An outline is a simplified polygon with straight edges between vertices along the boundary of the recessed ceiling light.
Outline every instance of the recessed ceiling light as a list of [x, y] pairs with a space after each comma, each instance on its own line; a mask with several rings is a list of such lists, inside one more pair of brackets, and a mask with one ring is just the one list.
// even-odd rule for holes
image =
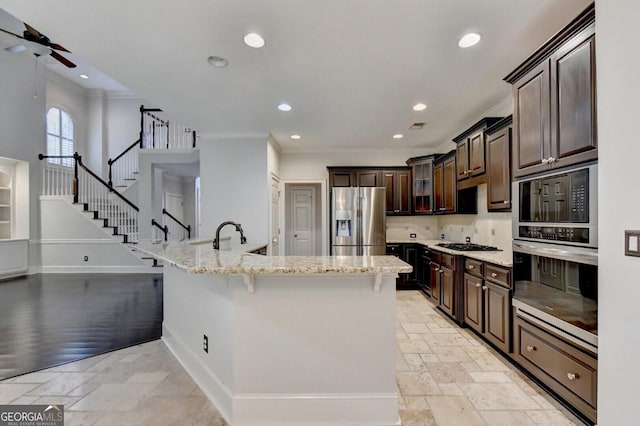
[[228, 61], [224, 58], [217, 56], [208, 56], [207, 61], [210, 65], [221, 68], [225, 67], [228, 65]]
[[401, 134], [394, 134], [393, 137], [393, 139], [402, 139], [403, 137], [403, 135]]
[[253, 48], [260, 48], [264, 46], [265, 45], [265, 41], [259, 34], [255, 33], [250, 33], [246, 35], [245, 34], [244, 40], [245, 44]]
[[458, 45], [459, 47], [463, 48], [467, 48], [473, 46], [479, 42], [481, 38], [480, 34], [474, 33], [467, 33], [459, 40]]
[[423, 103], [417, 103], [417, 104], [413, 106], [413, 110], [416, 111], [422, 111], [426, 109], [427, 107], [427, 105]]
[[292, 139], [297, 140], [301, 139], [301, 136], [297, 134], [294, 134], [289, 137]]
[[278, 110], [286, 112], [291, 111], [292, 107], [288, 104], [286, 103], [282, 103], [278, 105]]
[[84, 74], [80, 74], [80, 75], [79, 77], [83, 79], [87, 79], [89, 78], [88, 76]]

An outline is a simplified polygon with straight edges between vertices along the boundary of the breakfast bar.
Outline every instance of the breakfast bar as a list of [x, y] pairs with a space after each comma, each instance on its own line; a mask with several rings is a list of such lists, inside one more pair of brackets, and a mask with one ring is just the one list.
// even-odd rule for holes
[[357, 257], [353, 256], [317, 257], [263, 256], [236, 249], [214, 250], [211, 244], [141, 242], [136, 249], [164, 262], [164, 305], [163, 340], [177, 358], [231, 425], [399, 425], [397, 390], [395, 376], [396, 343], [395, 338], [396, 296], [395, 279], [398, 273], [411, 272], [411, 266], [392, 256]]

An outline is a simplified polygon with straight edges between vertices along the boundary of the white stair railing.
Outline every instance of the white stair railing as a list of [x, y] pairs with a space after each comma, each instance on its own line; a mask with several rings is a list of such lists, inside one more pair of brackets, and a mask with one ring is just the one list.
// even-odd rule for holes
[[74, 168], [52, 163], [46, 160], [43, 164], [43, 188], [42, 195], [63, 196], [73, 196]]

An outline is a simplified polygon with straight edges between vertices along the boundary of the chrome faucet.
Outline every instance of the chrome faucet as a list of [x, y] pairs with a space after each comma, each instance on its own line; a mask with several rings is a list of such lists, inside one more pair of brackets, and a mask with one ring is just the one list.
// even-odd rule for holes
[[246, 237], [244, 235], [243, 230], [241, 224], [236, 223], [232, 221], [225, 221], [219, 225], [216, 231], [215, 239], [213, 241], [213, 249], [220, 249], [220, 242], [219, 244], [220, 236], [220, 232], [223, 227], [227, 225], [233, 225], [240, 234], [240, 240], [242, 245], [247, 243]]

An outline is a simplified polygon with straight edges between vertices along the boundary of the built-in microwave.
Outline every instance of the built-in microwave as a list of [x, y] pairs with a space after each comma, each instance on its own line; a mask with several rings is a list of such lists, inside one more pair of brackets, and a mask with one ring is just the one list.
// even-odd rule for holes
[[597, 164], [588, 164], [562, 171], [527, 178], [512, 182], [514, 204], [513, 215], [513, 238], [528, 241], [543, 241], [549, 243], [597, 248]]

